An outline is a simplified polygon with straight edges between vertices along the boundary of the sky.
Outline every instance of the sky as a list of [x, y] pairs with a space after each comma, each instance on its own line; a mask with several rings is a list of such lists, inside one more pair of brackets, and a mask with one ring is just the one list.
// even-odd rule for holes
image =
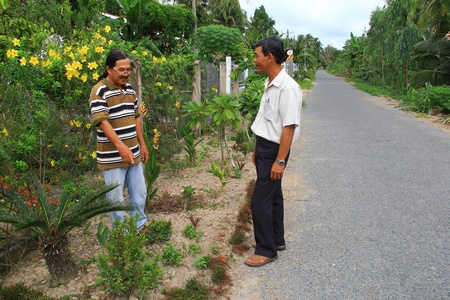
[[385, 0], [239, 0], [241, 8], [246, 11], [249, 19], [254, 16], [254, 10], [264, 5], [265, 10], [269, 17], [275, 21], [275, 28], [280, 34], [283, 33], [285, 38], [289, 31], [289, 37], [293, 37], [310, 34], [314, 37], [319, 39], [324, 48], [330, 45], [338, 49], [342, 49], [346, 41], [350, 39], [351, 31], [356, 36], [360, 36], [370, 28], [369, 24], [371, 13], [378, 7], [382, 8], [385, 4]]

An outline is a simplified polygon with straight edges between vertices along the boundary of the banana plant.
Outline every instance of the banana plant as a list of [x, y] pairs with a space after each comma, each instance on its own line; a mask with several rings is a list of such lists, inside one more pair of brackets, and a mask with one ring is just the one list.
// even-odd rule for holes
[[120, 27], [121, 38], [126, 41], [132, 42], [136, 42], [138, 41], [151, 51], [156, 56], [162, 56], [162, 54], [154, 43], [147, 39], [143, 38], [143, 32], [155, 18], [155, 13], [147, 8], [152, 2], [152, 0], [116, 0], [120, 7], [121, 7], [124, 14], [123, 18], [111, 19], [110, 21], [114, 27]]

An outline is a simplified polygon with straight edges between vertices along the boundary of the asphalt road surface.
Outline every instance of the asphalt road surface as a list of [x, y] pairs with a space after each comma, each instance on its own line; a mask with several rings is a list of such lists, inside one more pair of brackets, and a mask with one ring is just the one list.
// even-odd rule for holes
[[287, 250], [280, 252], [278, 260], [258, 268], [250, 268], [243, 264], [247, 256], [237, 258], [241, 263], [235, 272], [231, 299], [396, 299], [450, 299], [450, 132], [403, 112], [384, 99], [371, 96], [346, 83], [341, 79], [319, 70], [315, 85], [306, 98], [306, 105], [302, 112], [302, 126], [300, 138], [293, 146], [283, 185], [285, 197], [285, 219]]

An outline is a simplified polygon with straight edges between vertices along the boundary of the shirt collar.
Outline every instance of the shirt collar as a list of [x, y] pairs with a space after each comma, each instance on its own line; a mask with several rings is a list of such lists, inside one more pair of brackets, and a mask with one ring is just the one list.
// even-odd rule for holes
[[[117, 87], [105, 78], [104, 78], [100, 80], [102, 81], [102, 83], [107, 86], [109, 90], [113, 90], [118, 89]], [[124, 86], [126, 85], [122, 86], [122, 89], [125, 89], [126, 86]]]
[[[284, 78], [287, 74], [284, 68], [278, 73], [278, 74], [272, 81], [270, 85], [270, 86], [272, 85], [276, 87], [279, 87]], [[269, 85], [268, 84], [268, 80], [270, 79], [266, 79], [266, 89]]]

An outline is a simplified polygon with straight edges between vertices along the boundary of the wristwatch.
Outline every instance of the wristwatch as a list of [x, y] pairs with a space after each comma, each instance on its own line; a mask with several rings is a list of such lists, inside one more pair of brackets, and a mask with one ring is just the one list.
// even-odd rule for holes
[[285, 161], [283, 160], [278, 160], [277, 158], [276, 162], [281, 166], [285, 166]]

